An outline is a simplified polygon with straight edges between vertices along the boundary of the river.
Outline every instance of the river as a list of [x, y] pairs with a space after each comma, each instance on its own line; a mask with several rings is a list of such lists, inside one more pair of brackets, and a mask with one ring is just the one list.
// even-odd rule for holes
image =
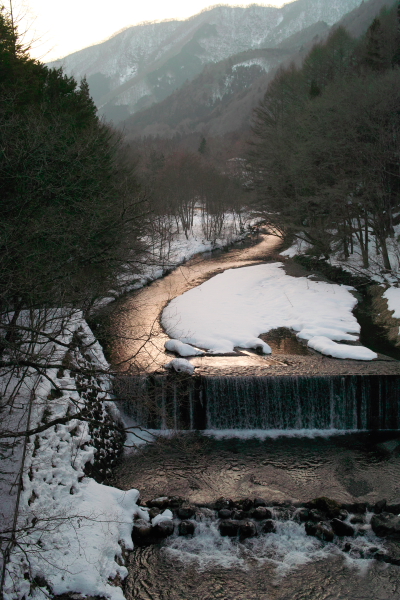
[[[269, 505], [289, 502], [303, 502], [322, 495], [344, 502], [364, 501], [372, 504], [383, 497], [392, 503], [400, 502], [400, 431], [353, 432], [267, 431], [255, 433], [239, 430], [225, 437], [198, 432], [166, 435], [126, 456], [114, 475], [113, 484], [122, 489], [138, 488], [144, 501], [163, 495], [178, 495], [197, 505], [207, 504], [222, 496], [234, 499], [264, 497]], [[277, 532], [242, 541], [221, 537], [216, 527], [216, 518], [209, 518], [197, 523], [193, 538], [181, 538], [175, 534], [162, 543], [143, 548], [137, 547], [128, 559], [129, 574], [125, 584], [125, 593], [128, 600], [382, 600], [400, 599], [400, 568], [364, 558], [357, 548], [349, 556], [338, 544], [324, 543], [307, 536], [302, 525], [277, 518]], [[280, 241], [272, 236], [264, 236], [259, 244], [195, 258], [166, 277], [120, 301], [112, 316], [112, 322], [117, 335], [112, 345], [113, 361], [120, 371], [134, 373], [140, 370], [159, 374], [164, 364], [172, 358], [162, 349], [167, 338], [160, 325], [159, 315], [169, 300], [227, 268], [239, 268], [273, 258]], [[392, 383], [399, 380], [399, 362], [383, 356], [374, 364], [324, 358], [305, 350], [290, 335], [269, 336], [268, 341], [273, 348], [273, 357], [262, 357], [250, 352], [234, 356], [191, 359], [201, 376], [282, 375], [290, 373], [316, 375], [369, 374], [390, 375]], [[360, 543], [383, 544], [370, 531]], [[287, 265], [288, 273], [297, 276], [304, 274], [293, 265]]]

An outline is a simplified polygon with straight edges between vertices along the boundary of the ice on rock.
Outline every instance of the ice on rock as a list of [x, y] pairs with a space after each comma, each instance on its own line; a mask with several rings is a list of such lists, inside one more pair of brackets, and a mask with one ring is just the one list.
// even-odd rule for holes
[[175, 359], [174, 359], [165, 365], [165, 368], [179, 372], [187, 373], [192, 375], [194, 373], [195, 367], [187, 360], [183, 358], [177, 359], [179, 358]]
[[179, 354], [181, 357], [194, 356], [202, 356], [206, 353], [190, 345], [175, 339], [171, 339], [166, 341], [164, 345], [166, 350]]

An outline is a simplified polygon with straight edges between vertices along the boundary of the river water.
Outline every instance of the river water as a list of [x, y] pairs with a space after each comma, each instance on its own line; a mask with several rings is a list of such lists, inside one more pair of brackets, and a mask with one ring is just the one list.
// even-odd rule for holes
[[[138, 488], [144, 501], [163, 495], [177, 495], [199, 505], [210, 503], [222, 496], [234, 499], [261, 497], [269, 503], [302, 502], [324, 495], [341, 502], [374, 502], [385, 497], [390, 503], [400, 503], [400, 431], [357, 432], [287, 431], [254, 432], [239, 430], [224, 437], [222, 432], [189, 432], [164, 435], [126, 456], [111, 483], [122, 489]], [[368, 530], [349, 553], [343, 552], [343, 544], [322, 542], [305, 534], [304, 525], [278, 518], [277, 532], [242, 541], [220, 537], [215, 517], [197, 521], [195, 536], [181, 539], [176, 533], [161, 544], [136, 549], [128, 557], [129, 574], [125, 584], [125, 594], [129, 600], [400, 600], [400, 567], [363, 558], [363, 548], [369, 546], [384, 548], [385, 544]], [[159, 315], [168, 301], [226, 268], [238, 268], [269, 259], [278, 248], [279, 239], [264, 235], [259, 244], [192, 260], [169, 275], [120, 302], [112, 317], [113, 325], [118, 334], [112, 345], [113, 363], [123, 372], [161, 372], [162, 366], [172, 358], [162, 350], [167, 337], [160, 326]], [[399, 363], [381, 356], [379, 362], [372, 364], [321, 358], [299, 346], [293, 337], [284, 332], [266, 339], [273, 348], [273, 357], [261, 357], [248, 351], [243, 355], [192, 359], [201, 375], [283, 375], [288, 373], [331, 374], [381, 374], [400, 375]], [[289, 274], [302, 275], [294, 266]]]

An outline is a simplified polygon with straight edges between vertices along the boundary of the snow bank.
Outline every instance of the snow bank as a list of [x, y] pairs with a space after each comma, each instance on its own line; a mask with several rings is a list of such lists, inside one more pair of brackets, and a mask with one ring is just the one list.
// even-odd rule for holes
[[281, 262], [228, 270], [171, 301], [162, 313], [162, 323], [169, 336], [216, 353], [232, 352], [234, 347], [251, 348], [262, 348], [264, 353], [270, 353], [270, 347], [256, 336], [279, 327], [294, 329], [300, 338], [307, 339], [311, 348], [315, 338], [322, 338], [326, 340], [325, 344], [319, 343], [319, 351], [330, 355], [334, 347], [337, 356], [341, 350], [343, 359], [346, 352], [361, 360], [370, 360], [377, 356], [364, 348], [333, 344], [333, 340], [357, 340], [360, 327], [352, 311], [358, 300], [350, 292], [352, 287], [313, 281], [307, 278], [296, 278], [285, 274]]
[[164, 345], [166, 350], [179, 354], [181, 357], [194, 356], [200, 356], [205, 355], [203, 351], [197, 349], [190, 345], [174, 339], [169, 339], [171, 340], [166, 341]]
[[384, 292], [383, 296], [388, 302], [388, 309], [395, 312], [391, 315], [395, 318], [400, 318], [400, 288], [391, 287]]
[[363, 346], [351, 346], [342, 344], [338, 344], [325, 336], [315, 336], [308, 341], [308, 346], [322, 353], [335, 358], [365, 360], [371, 360], [378, 357], [376, 353]]
[[[23, 475], [23, 482], [18, 519], [17, 545], [14, 549], [8, 562], [4, 591], [4, 600], [21, 600], [25, 598], [44, 600], [49, 597], [49, 589], [56, 595], [73, 592], [117, 600], [124, 598], [121, 588], [111, 583], [112, 578], [123, 579], [128, 573], [123, 565], [121, 541], [126, 548], [132, 548], [131, 531], [135, 514], [148, 520], [148, 513], [137, 505], [139, 491], [133, 490], [126, 492], [97, 483], [85, 475], [84, 466], [93, 461], [96, 454], [88, 424], [72, 417], [84, 406], [84, 400], [78, 392], [73, 374], [66, 368], [62, 372], [57, 369], [48, 369], [46, 374], [64, 393], [57, 399], [51, 393], [51, 382], [44, 376], [38, 376], [33, 372], [25, 377], [17, 398], [20, 405], [27, 404], [32, 390], [36, 393], [29, 426], [34, 427], [44, 422], [71, 414], [71, 420], [64, 424], [59, 424], [29, 438]], [[109, 399], [109, 383], [107, 375], [99, 372], [108, 368], [100, 346], [80, 314], [76, 314], [67, 321], [64, 335], [58, 337], [62, 343], [70, 343], [75, 332], [79, 334], [84, 350], [85, 357], [77, 351], [76, 362], [80, 365], [89, 364], [97, 371], [96, 382], [99, 406], [116, 409]], [[66, 353], [65, 347], [48, 342], [53, 360], [57, 363]], [[45, 344], [41, 344], [41, 352], [45, 351]], [[30, 587], [34, 579], [38, 585]]]

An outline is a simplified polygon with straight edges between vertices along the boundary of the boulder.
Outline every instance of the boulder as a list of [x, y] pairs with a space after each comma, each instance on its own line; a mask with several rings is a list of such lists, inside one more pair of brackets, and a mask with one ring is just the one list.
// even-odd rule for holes
[[272, 517], [272, 513], [269, 509], [264, 506], [259, 506], [253, 510], [251, 514], [252, 518], [258, 520], [271, 519]]
[[237, 535], [239, 528], [239, 522], [236, 521], [232, 519], [228, 519], [226, 520], [222, 520], [219, 524], [219, 529], [220, 533], [222, 536], [226, 536], [233, 537]]
[[160, 509], [156, 507], [152, 507], [149, 511], [150, 520], [151, 519], [152, 519], [157, 516], [157, 515], [161, 513], [161, 511]]
[[193, 535], [195, 530], [195, 525], [193, 521], [186, 520], [179, 522], [178, 532], [180, 536], [182, 536]]
[[169, 497], [165, 496], [163, 496], [148, 501], [147, 500], [146, 505], [151, 508], [155, 507], [161, 510], [168, 508], [169, 504]]
[[327, 497], [320, 497], [315, 499], [314, 499], [306, 504], [306, 507], [312, 509], [316, 509], [326, 514], [328, 518], [338, 518], [341, 510], [341, 505], [337, 502]]
[[151, 524], [143, 519], [139, 519], [133, 522], [132, 537], [133, 541], [138, 542], [144, 542], [148, 541], [152, 534], [152, 528]]
[[229, 509], [232, 503], [233, 502], [229, 499], [224, 497], [221, 497], [217, 499], [215, 503], [215, 508], [218, 512], [219, 511], [222, 509]]
[[231, 514], [232, 519], [237, 520], [241, 520], [245, 518], [245, 516], [247, 516], [243, 510], [235, 509], [232, 512], [232, 516]]
[[244, 538], [253, 537], [257, 535], [257, 531], [256, 526], [254, 522], [250, 520], [245, 520], [240, 522], [239, 527], [239, 534], [241, 538]]
[[255, 508], [259, 507], [263, 507], [267, 506], [267, 504], [265, 500], [261, 498], [255, 498], [253, 502], [254, 509]]
[[309, 516], [308, 520], [310, 520], [316, 522], [327, 520], [327, 514], [323, 512], [316, 509], [313, 509], [309, 510]]
[[220, 511], [219, 509], [218, 515], [220, 519], [227, 519], [231, 518], [232, 514], [232, 511], [228, 509], [221, 509]]
[[177, 509], [177, 514], [179, 518], [185, 520], [189, 519], [194, 516], [195, 512], [195, 508], [189, 505], [183, 505]]
[[274, 521], [270, 519], [268, 519], [262, 526], [262, 532], [265, 533], [275, 533], [276, 531], [276, 525]]
[[240, 508], [244, 511], [246, 512], [251, 510], [252, 509], [254, 505], [252, 500], [248, 498], [246, 498], [241, 500], [237, 503]]
[[390, 504], [392, 505], [387, 504], [385, 510], [385, 512], [391, 513], [397, 515], [399, 515], [400, 513], [400, 504]]
[[316, 523], [311, 521], [307, 521], [305, 525], [305, 530], [308, 535], [313, 536], [323, 541], [327, 541], [331, 542], [334, 538], [334, 533], [329, 523], [323, 522]]
[[294, 517], [296, 521], [305, 522], [309, 520], [310, 520], [309, 512], [311, 512], [306, 508], [300, 508], [298, 509], [297, 509], [294, 515]]
[[400, 539], [400, 516], [396, 516], [390, 513], [385, 512], [380, 514], [373, 516], [371, 520], [371, 525], [372, 529], [377, 536], [382, 537], [386, 537], [394, 539]]
[[174, 530], [174, 524], [172, 520], [165, 520], [158, 522], [153, 528], [152, 526], [152, 531], [153, 535], [159, 538], [165, 538], [173, 534]]
[[349, 524], [344, 522], [337, 518], [335, 518], [330, 521], [330, 524], [335, 534], [340, 537], [351, 536], [355, 535], [354, 534], [354, 528], [350, 525]]
[[382, 499], [382, 500], [376, 502], [374, 506], [373, 511], [376, 514], [380, 514], [385, 511], [387, 501], [386, 499]]

